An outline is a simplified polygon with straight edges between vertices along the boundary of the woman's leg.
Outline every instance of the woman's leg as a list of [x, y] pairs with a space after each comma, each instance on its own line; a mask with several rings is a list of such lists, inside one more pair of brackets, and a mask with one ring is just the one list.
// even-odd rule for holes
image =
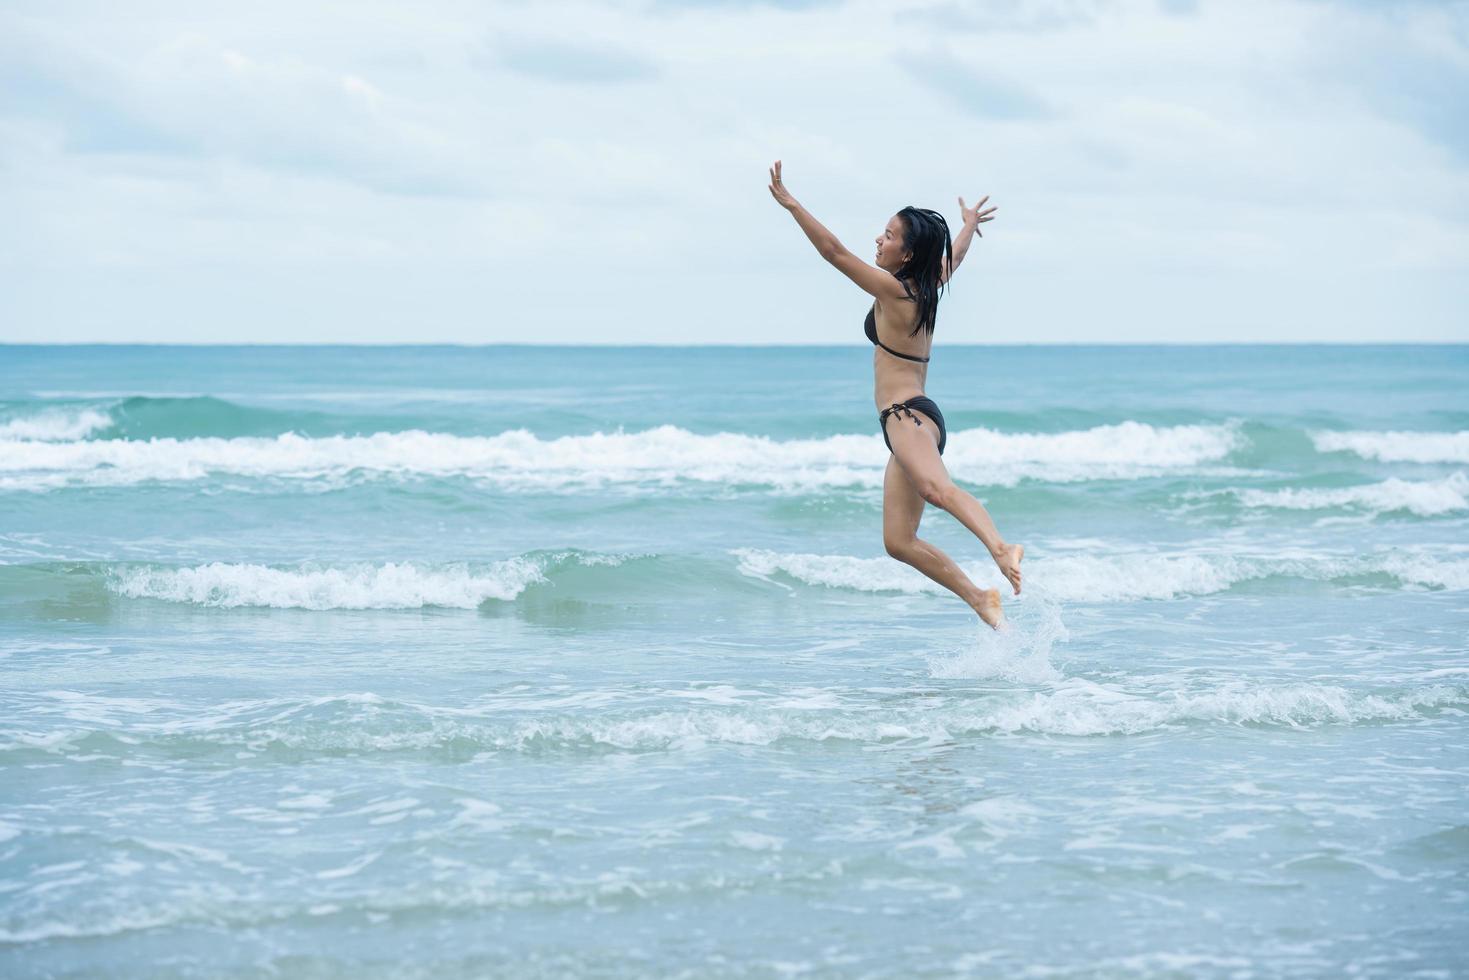
[[959, 596], [990, 626], [997, 627], [1002, 620], [999, 590], [978, 588], [948, 555], [938, 548], [916, 536], [925, 503], [894, 457], [890, 457], [884, 477], [883, 526], [884, 544], [889, 555], [912, 566]]
[[1017, 595], [1021, 589], [1021, 563], [1024, 546], [1006, 544], [985, 508], [971, 495], [954, 484], [937, 451], [937, 424], [921, 412], [915, 412], [925, 424], [917, 426], [905, 413], [888, 417], [886, 428], [893, 455], [921, 499], [942, 509], [954, 516], [984, 544]]

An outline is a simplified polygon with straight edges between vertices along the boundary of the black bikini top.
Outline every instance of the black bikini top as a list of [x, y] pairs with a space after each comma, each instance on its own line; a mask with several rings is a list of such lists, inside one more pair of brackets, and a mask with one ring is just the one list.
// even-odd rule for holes
[[931, 358], [914, 356], [897, 351], [884, 344], [879, 340], [875, 321], [875, 303], [873, 308], [869, 309], [864, 326], [866, 337], [874, 344], [895, 357], [919, 363], [928, 363]]

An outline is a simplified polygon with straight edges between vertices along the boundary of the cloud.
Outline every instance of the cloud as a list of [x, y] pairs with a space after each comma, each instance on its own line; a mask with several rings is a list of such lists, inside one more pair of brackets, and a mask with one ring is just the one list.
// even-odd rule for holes
[[1037, 120], [1049, 118], [1056, 113], [1040, 96], [1024, 86], [999, 74], [971, 66], [943, 49], [934, 48], [925, 54], [905, 51], [894, 56], [895, 62], [915, 80], [929, 87], [973, 115], [982, 118], [1001, 120]]
[[817, 8], [839, 6], [845, 0], [652, 0], [655, 9], [695, 12], [712, 9], [734, 9], [764, 7], [793, 11], [806, 10]]
[[487, 190], [474, 173], [448, 166], [455, 140], [434, 124], [416, 103], [386, 94], [362, 76], [295, 57], [259, 57], [196, 33], [180, 33], [127, 58], [39, 33], [13, 45], [25, 54], [19, 58], [0, 56], [10, 65], [0, 87], [0, 111], [62, 131], [65, 151], [86, 154], [157, 155], [236, 160], [268, 169], [357, 182], [385, 193], [475, 195]]
[[1417, 128], [1424, 136], [1455, 154], [1461, 162], [1469, 162], [1469, 69], [1462, 65], [1432, 58], [1413, 58], [1409, 60], [1380, 60], [1371, 71], [1372, 79], [1363, 83], [1364, 94], [1386, 117], [1404, 121]]
[[1428, 32], [1426, 24], [1420, 31], [1356, 32], [1331, 47], [1332, 54], [1320, 70], [1324, 76], [1339, 78], [1371, 109], [1392, 122], [1413, 127], [1426, 138], [1455, 155], [1462, 162], [1469, 162], [1469, 50], [1438, 31]]
[[1289, 0], [1201, 0], [1183, 17], [1158, 0], [845, 0], [841, 4], [632, 0], [328, 3], [304, 19], [293, 0], [224, 4], [74, 2], [0, 6], [0, 215], [0, 333], [30, 339], [515, 340], [592, 341], [850, 342], [850, 283], [825, 266], [765, 189], [765, 166], [780, 156], [797, 197], [850, 246], [859, 246], [903, 203], [944, 207], [989, 193], [1001, 209], [949, 301], [949, 339], [1111, 340], [1189, 337], [1357, 340], [1463, 336], [1469, 260], [1465, 5]]
[[91, 83], [81, 78], [69, 78], [18, 58], [5, 58], [6, 66], [0, 73], [0, 112], [34, 120], [59, 128], [63, 133], [67, 149], [77, 152], [172, 154], [185, 153], [193, 149], [192, 141], [185, 136], [162, 128], [133, 112], [100, 82]]
[[586, 44], [546, 38], [505, 38], [492, 45], [492, 51], [487, 60], [521, 74], [558, 82], [597, 84], [651, 81], [660, 74], [655, 62], [624, 49], [620, 49], [606, 43]]
[[942, 31], [962, 30], [972, 32], [1051, 32], [1089, 25], [1114, 5], [1107, 0], [966, 0], [919, 4], [906, 14], [908, 18]]

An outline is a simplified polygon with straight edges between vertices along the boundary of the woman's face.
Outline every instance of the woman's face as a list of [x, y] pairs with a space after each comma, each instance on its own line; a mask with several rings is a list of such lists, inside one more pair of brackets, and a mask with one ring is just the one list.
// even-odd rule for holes
[[904, 223], [898, 215], [894, 215], [888, 221], [885, 227], [876, 240], [877, 249], [874, 262], [878, 267], [895, 274], [912, 255], [903, 245]]

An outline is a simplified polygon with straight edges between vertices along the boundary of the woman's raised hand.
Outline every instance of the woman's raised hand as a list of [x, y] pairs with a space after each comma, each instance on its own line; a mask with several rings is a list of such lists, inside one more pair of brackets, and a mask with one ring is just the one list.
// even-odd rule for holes
[[972, 208], [966, 207], [962, 195], [958, 199], [964, 224], [974, 226], [977, 234], [981, 237], [983, 232], [979, 232], [978, 224], [993, 220], [993, 212], [998, 208], [993, 206], [983, 210], [985, 204], [988, 200], [988, 194]]
[[795, 206], [797, 202], [785, 187], [782, 181], [781, 161], [776, 160], [769, 171], [771, 181], [769, 188], [772, 195], [781, 206], [789, 210]]

